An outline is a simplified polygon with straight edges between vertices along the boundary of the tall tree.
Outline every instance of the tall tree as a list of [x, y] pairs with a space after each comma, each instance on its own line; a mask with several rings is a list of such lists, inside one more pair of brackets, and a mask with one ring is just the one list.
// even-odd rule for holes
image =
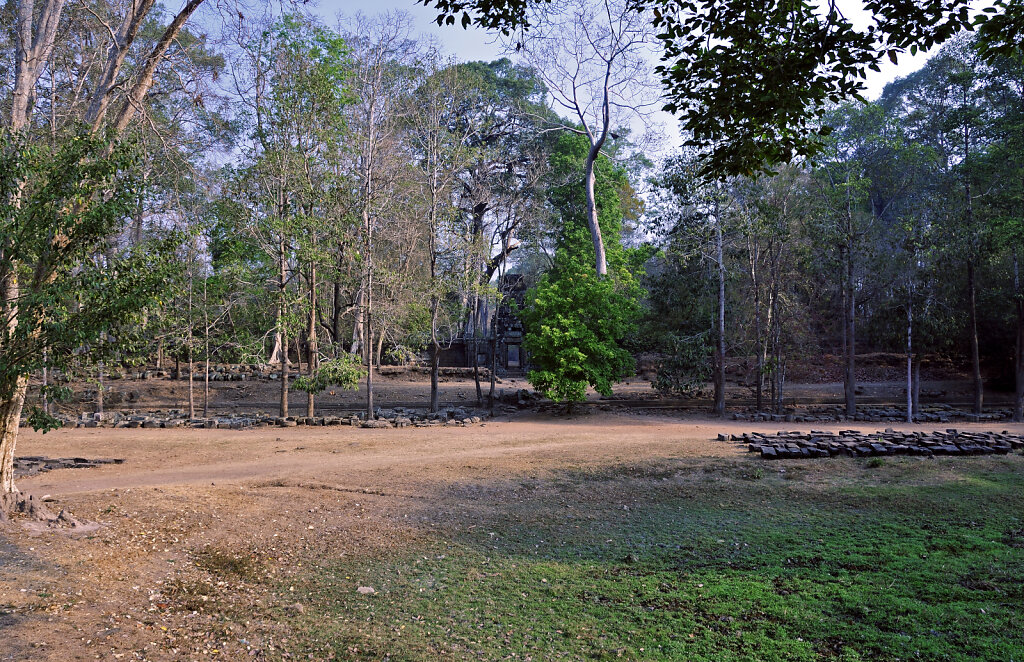
[[[267, 26], [258, 26], [247, 42], [235, 74], [240, 93], [246, 100], [252, 141], [247, 151], [243, 186], [252, 196], [253, 207], [245, 226], [276, 265], [275, 281], [276, 299], [274, 342], [269, 362], [281, 364], [280, 417], [289, 416], [289, 336], [298, 336], [298, 327], [305, 329], [309, 348], [307, 364], [312, 375], [318, 358], [317, 337], [317, 224], [329, 199], [331, 172], [324, 167], [341, 145], [348, 72], [347, 49], [341, 37], [307, 18], [287, 14]], [[305, 296], [295, 294], [294, 277], [304, 271], [308, 287]], [[293, 309], [304, 298], [304, 324], [293, 324]], [[307, 415], [313, 416], [315, 394], [307, 391]]]
[[595, 276], [587, 265], [593, 257], [591, 244], [587, 242], [589, 201], [580, 189], [580, 180], [587, 176], [586, 157], [590, 147], [584, 136], [563, 133], [552, 156], [554, 176], [562, 183], [550, 191], [551, 206], [560, 217], [558, 243], [552, 268], [527, 295], [522, 317], [525, 329], [524, 345], [534, 367], [527, 377], [540, 392], [556, 401], [574, 402], [584, 400], [588, 385], [605, 395], [610, 395], [612, 384], [633, 369], [633, 357], [622, 345], [623, 339], [634, 328], [639, 312], [638, 285], [631, 270], [637, 267], [630, 252], [621, 246], [622, 219], [634, 218], [639, 209], [625, 171], [604, 158], [599, 159], [596, 193], [601, 213], [599, 217], [608, 252], [610, 270], [606, 277]]
[[[2, 235], [9, 241], [21, 234], [13, 228], [36, 232], [43, 245], [25, 237], [22, 245], [0, 247], [0, 309], [3, 313], [3, 347], [10, 348], [18, 336], [39, 338], [41, 355], [54, 356], [47, 346], [55, 341], [53, 332], [35, 312], [26, 313], [24, 303], [41, 295], [58, 279], [58, 274], [71, 266], [66, 260], [78, 261], [82, 246], [95, 247], [100, 237], [88, 233], [102, 231], [104, 240], [114, 229], [110, 217], [95, 225], [73, 220], [70, 228], [61, 232], [60, 221], [54, 221], [51, 227], [38, 225], [39, 219], [28, 223], [20, 212], [24, 194], [35, 187], [48, 205], [70, 192], [66, 181], [54, 190], [50, 183], [61, 181], [22, 152], [22, 144], [32, 149], [32, 117], [37, 95], [36, 85], [52, 57], [64, 4], [63, 0], [46, 0], [37, 12], [33, 0], [20, 0], [16, 5], [14, 52], [15, 71], [11, 107], [6, 126], [13, 135], [5, 145], [18, 178], [8, 185], [3, 203], [7, 211], [2, 222], [12, 227]], [[135, 43], [139, 25], [152, 13], [153, 0], [130, 4], [111, 39], [98, 77], [92, 83], [85, 120], [96, 136], [108, 122], [108, 111], [118, 89], [124, 95], [109, 124], [114, 135], [126, 129], [140, 107], [144, 107], [157, 71], [172, 43], [203, 0], [189, 0], [171, 19], [155, 43], [142, 58], [142, 64], [130, 79], [121, 69], [126, 56]], [[13, 494], [13, 458], [27, 387], [27, 374], [34, 365], [15, 355], [4, 361], [0, 386], [0, 494]], [[101, 187], [73, 192], [87, 197], [62, 200], [71, 207], [65, 218], [78, 219], [91, 204], [89, 196], [110, 195], [101, 188], [111, 174], [83, 174], [83, 185]], [[105, 140], [102, 154], [92, 150], [97, 144], [88, 136], [76, 136], [68, 153], [101, 161], [117, 152], [116, 141]], [[73, 333], [102, 333], [75, 316], [67, 323]], [[67, 232], [77, 236], [74, 242], [65, 238]], [[31, 274], [27, 289], [20, 283]]]
[[978, 268], [989, 238], [985, 224], [976, 211], [979, 192], [976, 186], [978, 154], [987, 140], [986, 131], [990, 124], [989, 109], [983, 99], [984, 64], [973, 48], [971, 38], [961, 37], [945, 46], [922, 70], [888, 86], [881, 102], [903, 116], [911, 136], [935, 149], [943, 164], [943, 174], [946, 179], [947, 213], [945, 222], [947, 246], [953, 250], [949, 257], [962, 263], [966, 277], [966, 305], [968, 316], [967, 332], [974, 394], [974, 412], [981, 413], [984, 399], [978, 333]]
[[349, 112], [351, 171], [356, 192], [353, 210], [360, 226], [359, 232], [361, 284], [356, 298], [357, 317], [353, 333], [352, 352], [362, 350], [366, 364], [366, 416], [372, 419], [375, 415], [373, 399], [374, 321], [374, 296], [378, 272], [387, 267], [377, 260], [377, 231], [392, 217], [391, 212], [399, 202], [391, 187], [409, 166], [409, 158], [399, 147], [401, 128], [408, 105], [406, 100], [414, 72], [412, 68], [419, 53], [417, 44], [412, 40], [410, 20], [406, 14], [382, 14], [372, 21], [359, 16], [344, 33], [352, 51], [353, 66], [352, 91], [356, 101]]
[[442, 317], [448, 317], [449, 339], [460, 330], [461, 310], [450, 318], [449, 304], [467, 290], [472, 275], [466, 267], [478, 261], [467, 256], [465, 251], [474, 249], [471, 236], [467, 238], [459, 237], [457, 196], [460, 176], [475, 159], [473, 152], [467, 144], [470, 124], [457, 121], [467, 88], [457, 68], [443, 65], [435, 55], [427, 61], [425, 78], [411, 98], [416, 110], [410, 114], [409, 136], [418, 166], [416, 170], [424, 207], [428, 240], [431, 367], [430, 412], [437, 412], [439, 408], [439, 369], [442, 346]]
[[569, 114], [571, 121], [558, 124], [559, 128], [585, 137], [589, 145], [584, 165], [584, 185], [587, 204], [586, 217], [595, 256], [595, 269], [599, 278], [607, 275], [607, 256], [598, 220], [595, 165], [609, 139], [617, 138], [616, 129], [632, 122], [647, 124], [653, 111], [660, 102], [655, 83], [650, 78], [649, 52], [652, 32], [648, 16], [626, 0], [569, 0], [537, 9], [531, 8], [533, 28], [519, 36], [515, 46], [525, 60], [535, 67], [546, 84], [558, 111]]

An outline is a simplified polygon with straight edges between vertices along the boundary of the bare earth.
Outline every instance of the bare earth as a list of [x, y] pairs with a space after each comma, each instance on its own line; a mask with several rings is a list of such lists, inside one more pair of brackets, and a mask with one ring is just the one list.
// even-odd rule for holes
[[[278, 659], [288, 647], [289, 632], [273, 615], [292, 608], [287, 579], [313, 564], [348, 555], [378, 555], [429, 538], [431, 529], [476, 495], [508, 481], [545, 481], [563, 471], [678, 461], [697, 474], [703, 465], [765, 466], [734, 443], [711, 441], [718, 432], [777, 431], [780, 426], [601, 412], [568, 419], [537, 415], [495, 419], [477, 427], [371, 430], [343, 427], [233, 430], [84, 429], [22, 434], [18, 455], [125, 458], [124, 464], [45, 473], [19, 481], [19, 488], [37, 496], [52, 495], [54, 511], [66, 507], [80, 519], [102, 523], [98, 530], [84, 534], [29, 530], [17, 521], [0, 527], [0, 660], [148, 659]], [[211, 550], [221, 555], [241, 555], [255, 564], [259, 576], [233, 575], [229, 581], [214, 581], [202, 567]], [[847, 460], [815, 462], [812, 471], [836, 471]], [[1007, 423], [998, 427], [1021, 434], [1024, 425]], [[205, 580], [206, 593], [194, 587]], [[983, 429], [962, 423], [960, 429]]]

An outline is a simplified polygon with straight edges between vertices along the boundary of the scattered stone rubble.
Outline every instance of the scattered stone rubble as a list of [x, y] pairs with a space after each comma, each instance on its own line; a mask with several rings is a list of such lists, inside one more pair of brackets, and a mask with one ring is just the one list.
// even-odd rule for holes
[[[858, 407], [858, 414], [853, 417], [847, 417], [843, 406], [828, 406], [826, 407], [809, 407], [780, 414], [765, 412], [737, 412], [732, 415], [733, 420], [760, 422], [803, 422], [807, 423], [853, 421], [858, 422], [906, 422], [906, 408], [892, 407]], [[1012, 419], [1012, 410], [1008, 408], [993, 410], [980, 414], [976, 414], [954, 408], [944, 404], [930, 404], [921, 408], [914, 418], [916, 422], [935, 423], [947, 423], [955, 421], [974, 422], [997, 422]]]
[[839, 456], [862, 457], [901, 455], [912, 455], [916, 456], [1006, 454], [1012, 451], [1024, 449], [1024, 436], [1009, 433], [962, 431], [951, 429], [941, 432], [901, 432], [888, 428], [884, 431], [867, 434], [854, 430], [842, 430], [837, 433], [814, 430], [808, 433], [780, 431], [774, 434], [750, 433], [736, 435], [718, 434], [718, 441], [731, 441], [746, 444], [750, 452], [759, 453], [763, 459], [791, 459], [824, 458]]
[[41, 456], [21, 456], [14, 459], [14, 468], [16, 477], [25, 477], [57, 469], [72, 468], [91, 468], [106, 464], [122, 464], [125, 459], [119, 458], [88, 459], [79, 457], [69, 458], [49, 458]]
[[[226, 381], [280, 380], [280, 366], [265, 364], [211, 364], [209, 371], [210, 381], [217, 382]], [[105, 379], [115, 381], [123, 379], [136, 380], [169, 379], [188, 380], [188, 367], [183, 365], [179, 369], [171, 368], [133, 370], [115, 367], [105, 373]], [[429, 374], [430, 370], [428, 366], [380, 366], [374, 370], [382, 375], [421, 374]], [[439, 374], [443, 377], [473, 377], [473, 368], [459, 367], [440, 367]], [[193, 370], [193, 380], [204, 381], [206, 374], [205, 367], [198, 363]], [[480, 379], [489, 379], [489, 370], [485, 367], [479, 367]], [[289, 377], [293, 380], [299, 376], [293, 367]], [[60, 381], [59, 375], [55, 378]]]
[[81, 414], [77, 417], [62, 417], [63, 427], [104, 428], [163, 428], [245, 429], [263, 426], [291, 427], [296, 426], [346, 426], [370, 428], [457, 426], [463, 427], [479, 424], [484, 420], [484, 415], [458, 407], [447, 407], [436, 413], [430, 413], [420, 410], [397, 407], [391, 409], [377, 408], [375, 420], [366, 420], [365, 412], [331, 416], [290, 416], [285, 418], [265, 413], [251, 413], [203, 418], [190, 418], [183, 410], [153, 411], [142, 413], [133, 410], [111, 411], [100, 413]]

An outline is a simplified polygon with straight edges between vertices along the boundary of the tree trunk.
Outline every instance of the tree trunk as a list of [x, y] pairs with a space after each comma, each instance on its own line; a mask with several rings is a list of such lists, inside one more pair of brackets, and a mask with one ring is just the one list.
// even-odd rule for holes
[[97, 367], [97, 391], [95, 403], [95, 413], [102, 414], [104, 410], [104, 391], [103, 368], [103, 363], [101, 360]]
[[[318, 365], [318, 350], [316, 321], [318, 312], [316, 295], [317, 281], [316, 265], [310, 265], [309, 300], [310, 310], [307, 331], [307, 366], [309, 379], [314, 380]], [[307, 417], [315, 417], [315, 395], [311, 389], [307, 394]]]
[[210, 369], [209, 346], [207, 342], [206, 349], [204, 385], [203, 417], [208, 419], [209, 415], [210, 378]]
[[375, 361], [374, 365], [379, 369], [381, 365], [382, 349], [386, 336], [386, 328], [382, 328], [378, 335], [375, 354]]
[[364, 355], [363, 349], [362, 334], [365, 326], [364, 323], [365, 313], [364, 309], [365, 303], [364, 290], [361, 286], [356, 295], [355, 319], [352, 331], [352, 339], [349, 351], [350, 354], [357, 354]]
[[44, 0], [37, 17], [35, 10], [35, 3], [26, 0], [16, 3], [17, 9], [15, 43], [15, 74], [11, 100], [10, 128], [16, 132], [27, 125], [32, 112], [33, 100], [36, 84], [51, 54], [64, 6], [66, 0]]
[[983, 408], [983, 382], [980, 369], [980, 356], [978, 340], [977, 321], [976, 294], [975, 267], [973, 257], [967, 262], [969, 320], [972, 378], [974, 393], [973, 413], [981, 415]]
[[913, 399], [913, 345], [912, 341], [913, 335], [913, 316], [912, 297], [908, 295], [907, 316], [906, 351], [906, 385], [907, 423], [913, 423], [915, 413]]
[[335, 358], [339, 357], [342, 351], [341, 347], [343, 324], [343, 289], [340, 279], [333, 282], [333, 303], [332, 326], [332, 342], [334, 346], [332, 354]]
[[983, 382], [980, 369], [980, 355], [978, 342], [977, 319], [975, 262], [973, 198], [972, 199], [970, 152], [970, 127], [965, 121], [963, 129], [964, 163], [963, 171], [966, 214], [966, 225], [971, 235], [970, 241], [972, 245], [968, 248], [968, 259], [967, 268], [972, 377], [974, 392], [974, 399], [973, 412], [980, 415], [983, 410]]
[[194, 366], [193, 353], [191, 347], [189, 347], [188, 352], [188, 415], [190, 420], [195, 418], [194, 376]]
[[599, 223], [595, 191], [596, 180], [595, 163], [600, 154], [600, 145], [595, 145], [589, 150], [586, 162], [586, 187], [587, 219], [595, 252], [596, 273], [600, 277], [606, 276], [607, 272], [606, 255]]
[[785, 361], [780, 358], [779, 363], [779, 368], [777, 372], [778, 385], [776, 390], [777, 396], [776, 412], [781, 415], [784, 411], [784, 388], [786, 376], [785, 373], [786, 366]]
[[1015, 396], [1013, 418], [1015, 422], [1024, 422], [1024, 296], [1021, 291], [1019, 272], [1018, 256], [1015, 249], [1013, 257], [1014, 285], [1017, 317], [1016, 322], [1015, 373]]
[[440, 347], [436, 340], [432, 343], [430, 383], [431, 388], [430, 393], [430, 413], [436, 413], [439, 409], [439, 390], [438, 386], [439, 378], [439, 367]]
[[0, 393], [11, 393], [11, 397], [0, 400], [0, 497], [17, 491], [14, 484], [14, 468], [13, 464], [19, 429], [21, 415], [27, 391], [28, 381], [26, 377], [20, 376], [6, 383], [0, 384]]
[[431, 384], [430, 397], [430, 413], [436, 413], [439, 408], [439, 392], [438, 388], [439, 374], [439, 370], [440, 346], [437, 335], [437, 315], [438, 301], [436, 296], [433, 296], [431, 303], [431, 367], [430, 380]]
[[913, 397], [912, 404], [915, 415], [919, 415], [920, 409], [921, 368], [922, 361], [922, 357], [919, 350], [917, 354], [914, 366], [913, 391]]
[[281, 380], [280, 399], [279, 416], [282, 418], [287, 418], [289, 414], [289, 370], [287, 346], [287, 333], [283, 328], [281, 331], [283, 351], [281, 353]]
[[203, 311], [204, 323], [204, 352], [205, 362], [204, 385], [203, 417], [208, 419], [209, 413], [210, 375], [210, 345], [209, 341], [210, 335], [209, 310], [208, 301], [208, 288], [207, 278], [204, 278], [203, 291], [203, 299], [204, 307]]
[[44, 414], [49, 415], [51, 414], [51, 409], [48, 394], [47, 392], [49, 384], [49, 371], [46, 366], [47, 356], [47, 350], [43, 349], [43, 356], [44, 366], [42, 369], [41, 405]]
[[725, 307], [725, 268], [723, 254], [723, 235], [717, 200], [716, 202], [715, 216], [716, 222], [715, 231], [716, 253], [718, 277], [718, 299], [715, 367], [714, 384], [714, 399], [713, 414], [723, 416], [725, 412]]
[[855, 315], [856, 306], [853, 267], [853, 236], [851, 231], [849, 235], [846, 253], [846, 289], [844, 318], [847, 350], [845, 366], [844, 385], [847, 417], [851, 418], [856, 416], [856, 378], [855, 374], [856, 354]]
[[194, 287], [193, 276], [190, 269], [188, 288], [187, 348], [188, 356], [188, 411], [189, 419], [195, 419], [194, 377], [193, 336], [192, 312], [193, 314], [193, 289]]
[[367, 420], [375, 420], [373, 393], [373, 338], [371, 322], [372, 316], [371, 305], [372, 307], [372, 297], [370, 291], [371, 281], [368, 275], [367, 285], [368, 284], [366, 296], [367, 308], [364, 315], [363, 323], [364, 327], [363, 334], [367, 369], [366, 382], [366, 388], [367, 392], [366, 401], [366, 412]]
[[474, 297], [473, 332], [473, 360], [474, 380], [477, 403], [477, 407], [483, 407], [483, 402], [482, 386], [480, 381], [479, 360], [480, 316], [480, 298], [478, 292]]
[[[496, 328], [498, 313], [497, 308], [491, 320], [490, 337], [490, 344], [491, 348], [490, 355], [490, 371], [489, 382], [488, 405], [490, 416], [494, 415], [495, 402], [497, 357], [497, 335]], [[501, 306], [499, 302], [496, 306]]]
[[96, 83], [96, 88], [83, 120], [96, 131], [105, 117], [110, 100], [117, 85], [119, 73], [138, 32], [156, 0], [142, 0], [138, 3], [133, 2], [116, 32], [112, 31], [105, 62]]
[[[286, 303], [287, 271], [287, 263], [286, 244], [283, 234], [279, 237], [278, 246], [279, 253], [278, 294], [278, 327], [277, 332], [280, 342], [281, 384], [279, 416], [287, 419], [289, 406], [289, 383], [288, 338], [284, 316]], [[283, 210], [283, 202], [280, 206]]]
[[756, 359], [755, 391], [756, 405], [756, 409], [759, 413], [763, 408], [763, 387], [764, 363], [764, 357], [761, 326], [761, 311], [759, 285], [756, 276], [756, 264], [752, 264], [751, 270], [754, 299], [754, 320]]
[[[137, 111], [153, 84], [155, 72], [170, 46], [176, 41], [181, 30], [192, 14], [205, 0], [188, 0], [167, 26], [143, 62], [137, 73], [125, 99], [114, 120], [113, 125], [116, 133], [123, 132]], [[152, 0], [141, 0], [140, 4], [148, 4], [152, 6]], [[102, 115], [97, 121], [102, 120]]]

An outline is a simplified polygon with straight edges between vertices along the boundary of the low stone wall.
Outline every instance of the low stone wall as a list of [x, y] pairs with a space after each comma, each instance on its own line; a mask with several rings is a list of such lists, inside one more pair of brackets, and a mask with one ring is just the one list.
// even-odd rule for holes
[[[906, 408], [859, 406], [857, 415], [853, 417], [846, 417], [844, 406], [815, 407], [815, 405], [780, 414], [768, 412], [737, 412], [732, 415], [733, 420], [760, 422], [787, 422], [822, 423], [851, 421], [855, 422], [890, 423], [906, 422]], [[1012, 410], [1008, 408], [991, 410], [981, 414], [976, 414], [946, 405], [939, 404], [924, 406], [914, 417], [915, 422], [934, 423], [948, 423], [956, 421], [969, 422], [996, 422], [1012, 419]]]
[[[211, 364], [209, 372], [210, 382], [230, 382], [280, 379], [280, 366], [265, 364]], [[105, 374], [105, 379], [112, 381], [125, 380], [150, 380], [157, 379], [188, 380], [188, 365], [181, 365], [179, 373], [174, 367], [164, 368], [111, 368]], [[390, 376], [410, 374], [429, 375], [431, 369], [427, 366], [414, 365], [408, 366], [393, 366], [386, 365], [375, 368], [375, 374]], [[472, 378], [474, 374], [473, 367], [447, 367], [443, 366], [439, 368], [439, 375], [446, 377]], [[193, 380], [203, 381], [206, 375], [205, 364], [198, 363], [193, 366]], [[490, 372], [488, 368], [481, 366], [479, 372], [481, 380], [489, 380]], [[290, 368], [289, 375], [292, 380], [298, 377], [298, 366], [293, 364]], [[55, 381], [67, 381], [58, 374], [54, 377]]]
[[1024, 449], [1024, 437], [1006, 432], [969, 432], [950, 429], [928, 433], [922, 432], [899, 432], [890, 428], [883, 431], [867, 434], [854, 430], [844, 430], [837, 433], [814, 431], [808, 433], [781, 431], [775, 434], [747, 433], [740, 435], [718, 434], [718, 440], [744, 443], [750, 452], [757, 453], [765, 460], [823, 458], [840, 456], [855, 457], [869, 457], [899, 455], [912, 455], [917, 456], [1006, 454], [1012, 451]]
[[434, 414], [421, 410], [398, 407], [390, 409], [378, 408], [375, 420], [367, 420], [365, 413], [356, 413], [343, 416], [290, 416], [284, 418], [266, 413], [244, 414], [203, 418], [190, 418], [181, 410], [139, 412], [133, 411], [115, 411], [98, 414], [83, 414], [76, 418], [66, 417], [61, 420], [66, 428], [156, 428], [163, 429], [186, 428], [223, 429], [243, 429], [265, 426], [289, 427], [298, 426], [348, 426], [369, 428], [459, 426], [479, 425], [488, 415], [459, 407], [448, 407]]

